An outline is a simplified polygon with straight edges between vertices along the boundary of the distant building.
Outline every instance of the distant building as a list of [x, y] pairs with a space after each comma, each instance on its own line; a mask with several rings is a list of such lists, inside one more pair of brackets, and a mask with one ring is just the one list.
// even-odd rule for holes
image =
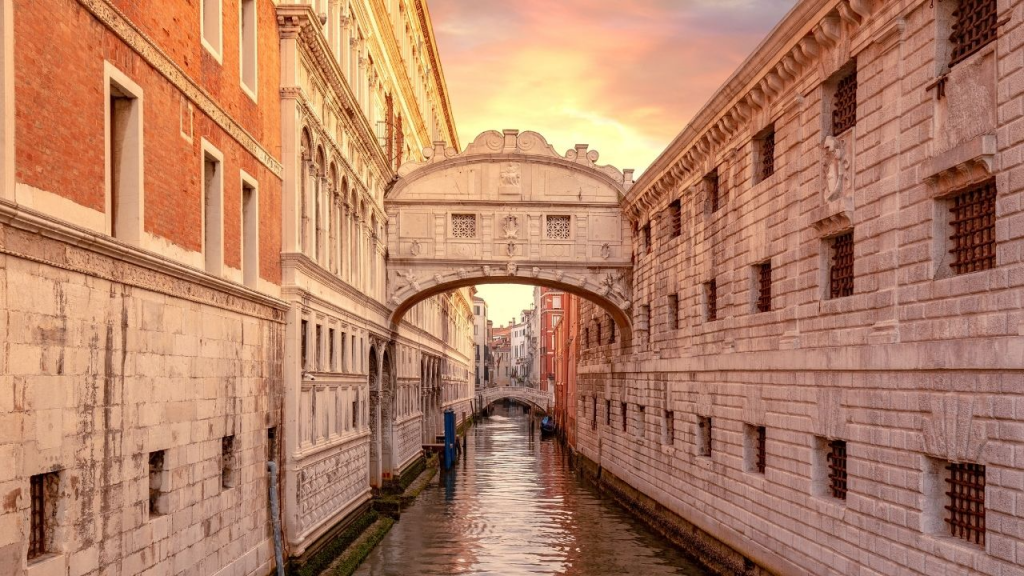
[[534, 322], [535, 310], [522, 310], [519, 322], [511, 325], [511, 346], [512, 384], [528, 386], [536, 386], [537, 380], [534, 364], [537, 353]]
[[537, 337], [538, 349], [532, 369], [533, 378], [539, 382], [541, 390], [548, 390], [549, 385], [553, 385], [555, 378], [554, 358], [555, 354], [555, 326], [562, 317], [564, 311], [563, 307], [566, 294], [562, 291], [543, 287], [535, 287], [534, 292], [534, 304], [536, 312], [534, 316], [534, 333]]
[[511, 326], [504, 327], [493, 328], [491, 336], [491, 343], [490, 347], [493, 360], [493, 384], [497, 386], [505, 386], [510, 385], [512, 372], [511, 351]]
[[488, 309], [487, 302], [481, 298], [474, 296], [473, 301], [474, 325], [473, 330], [475, 362], [475, 386], [477, 390], [487, 386], [491, 379], [490, 372], [493, 366], [493, 360], [490, 350], [490, 334], [493, 324], [488, 318]]
[[[555, 416], [558, 429], [570, 446], [575, 446], [577, 427], [577, 402], [576, 387], [579, 344], [579, 297], [571, 294], [564, 294], [562, 314], [553, 319], [554, 325], [552, 336], [553, 340], [551, 363], [554, 374]], [[596, 419], [596, 413], [593, 405], [584, 407], [584, 417]], [[585, 412], [588, 407], [591, 412]]]

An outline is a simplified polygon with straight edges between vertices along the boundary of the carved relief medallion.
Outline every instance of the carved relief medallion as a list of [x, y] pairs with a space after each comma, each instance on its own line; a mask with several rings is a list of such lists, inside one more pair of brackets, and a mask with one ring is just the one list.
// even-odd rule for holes
[[518, 220], [516, 216], [512, 215], [507, 215], [503, 221], [503, 230], [505, 239], [517, 239], [519, 231]]

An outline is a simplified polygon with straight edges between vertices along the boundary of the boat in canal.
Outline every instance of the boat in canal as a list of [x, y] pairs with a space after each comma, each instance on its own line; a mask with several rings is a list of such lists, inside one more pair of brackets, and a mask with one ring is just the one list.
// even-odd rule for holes
[[548, 436], [554, 433], [556, 428], [554, 420], [551, 416], [544, 416], [541, 421], [541, 430], [542, 436]]

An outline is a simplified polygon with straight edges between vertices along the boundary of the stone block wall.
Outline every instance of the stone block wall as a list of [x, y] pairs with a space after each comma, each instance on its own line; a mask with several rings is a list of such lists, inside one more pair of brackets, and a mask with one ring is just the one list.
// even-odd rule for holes
[[[629, 193], [626, 203], [637, 231], [632, 343], [594, 343], [581, 353], [578, 417], [588, 423], [596, 401], [599, 426], [579, 426], [578, 450], [625, 482], [770, 571], [782, 574], [1017, 574], [1024, 570], [1024, 448], [1021, 443], [1024, 426], [1024, 263], [1024, 108], [1024, 2], [996, 1], [997, 38], [950, 67], [949, 20], [958, 2], [802, 1], [798, 5]], [[951, 197], [986, 181], [995, 183], [994, 262], [989, 269], [956, 275], [951, 262]], [[947, 522], [947, 464], [984, 466], [985, 533], [983, 542], [954, 537]], [[832, 297], [833, 238], [853, 232], [853, 295]], [[856, 69], [856, 122], [852, 128], [833, 135], [831, 119], [836, 83]], [[827, 488], [828, 445], [846, 441], [847, 498], [835, 498]], [[770, 310], [758, 309], [760, 264], [771, 263]], [[774, 133], [774, 174], [762, 173], [764, 136]], [[582, 326], [608, 322], [605, 312], [587, 303]], [[764, 474], [756, 466], [760, 427], [764, 427]], [[709, 314], [713, 280], [716, 318]], [[650, 250], [642, 236], [651, 225]]]

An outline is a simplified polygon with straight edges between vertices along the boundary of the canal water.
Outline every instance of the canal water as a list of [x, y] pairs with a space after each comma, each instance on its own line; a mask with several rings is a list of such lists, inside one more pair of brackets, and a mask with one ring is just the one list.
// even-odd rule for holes
[[571, 473], [564, 448], [554, 439], [540, 439], [539, 428], [530, 434], [529, 419], [516, 404], [506, 408], [498, 406], [491, 417], [478, 422], [468, 433], [466, 454], [451, 470], [437, 475], [355, 573], [362, 576], [477, 574], [505, 575], [524, 574], [619, 575], [705, 575], [709, 573], [614, 502]]

